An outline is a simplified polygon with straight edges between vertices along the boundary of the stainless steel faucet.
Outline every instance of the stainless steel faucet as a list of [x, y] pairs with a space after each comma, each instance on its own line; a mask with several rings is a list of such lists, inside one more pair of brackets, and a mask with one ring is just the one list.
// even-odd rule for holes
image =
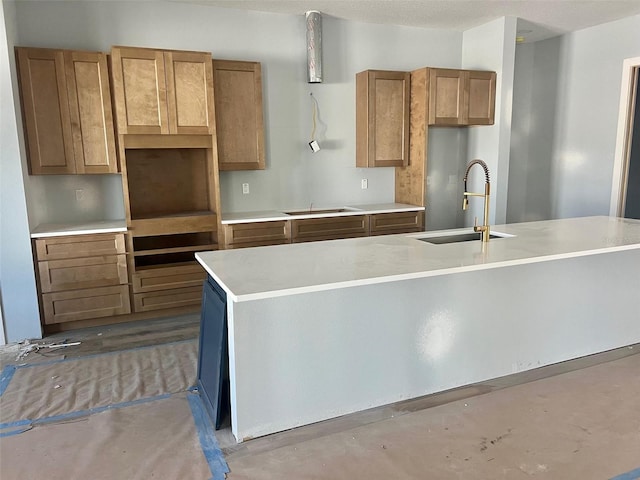
[[[464, 189], [462, 210], [467, 210], [468, 206], [468, 196], [475, 196], [484, 197], [484, 219], [482, 227], [477, 225], [477, 217], [475, 217], [473, 231], [482, 233], [482, 242], [488, 242], [490, 237], [489, 214], [490, 184], [490, 179], [488, 167], [484, 161], [475, 158], [467, 167], [463, 178], [464, 184]], [[481, 193], [467, 192], [467, 181], [469, 172], [474, 165], [480, 165], [484, 169], [485, 177], [485, 190], [484, 194]]]

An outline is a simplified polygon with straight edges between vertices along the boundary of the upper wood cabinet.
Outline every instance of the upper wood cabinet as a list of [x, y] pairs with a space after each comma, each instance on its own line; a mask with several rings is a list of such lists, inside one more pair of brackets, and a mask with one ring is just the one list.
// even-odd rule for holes
[[197, 134], [208, 135], [214, 132], [213, 77], [210, 53], [202, 52], [167, 51], [129, 47], [113, 47], [111, 57], [114, 94], [118, 134]]
[[110, 88], [108, 79], [106, 55], [101, 53], [18, 47], [16, 51], [17, 55], [21, 98], [30, 173], [35, 174], [115, 173], [118, 169], [115, 147]]
[[409, 161], [409, 114], [410, 98], [409, 94], [410, 74], [406, 72], [367, 70], [356, 75], [356, 167], [383, 167], [406, 166]]
[[493, 125], [495, 116], [495, 103], [496, 73], [487, 71], [468, 71], [468, 87], [467, 116], [466, 120], [468, 125]]
[[265, 169], [265, 164], [263, 109], [261, 67], [260, 63], [252, 62], [213, 60], [213, 67], [217, 148], [218, 152], [218, 164], [220, 170], [244, 170]]
[[456, 126], [479, 125], [490, 125], [494, 123], [495, 101], [495, 86], [496, 76], [495, 72], [475, 71], [448, 69], [439, 69], [429, 68], [429, 125]]

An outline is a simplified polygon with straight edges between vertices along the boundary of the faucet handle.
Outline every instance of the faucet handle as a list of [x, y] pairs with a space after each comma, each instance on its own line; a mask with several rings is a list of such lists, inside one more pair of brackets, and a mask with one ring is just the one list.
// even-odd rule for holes
[[474, 230], [478, 225], [478, 217], [476, 216], [474, 216]]

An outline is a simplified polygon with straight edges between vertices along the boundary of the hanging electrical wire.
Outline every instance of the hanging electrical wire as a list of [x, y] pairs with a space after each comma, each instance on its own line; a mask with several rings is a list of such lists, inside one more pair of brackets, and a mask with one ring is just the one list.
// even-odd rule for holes
[[314, 153], [320, 150], [320, 144], [316, 141], [315, 136], [317, 124], [317, 101], [313, 95], [313, 93], [310, 93], [310, 97], [312, 102], [312, 127], [311, 136], [310, 140], [309, 145], [311, 149]]

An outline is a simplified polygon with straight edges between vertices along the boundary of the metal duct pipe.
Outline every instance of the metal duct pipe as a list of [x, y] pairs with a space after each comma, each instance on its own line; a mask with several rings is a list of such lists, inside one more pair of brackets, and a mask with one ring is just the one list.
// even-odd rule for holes
[[322, 83], [322, 17], [320, 11], [309, 11], [305, 13], [306, 19], [307, 60], [307, 69], [308, 83]]

